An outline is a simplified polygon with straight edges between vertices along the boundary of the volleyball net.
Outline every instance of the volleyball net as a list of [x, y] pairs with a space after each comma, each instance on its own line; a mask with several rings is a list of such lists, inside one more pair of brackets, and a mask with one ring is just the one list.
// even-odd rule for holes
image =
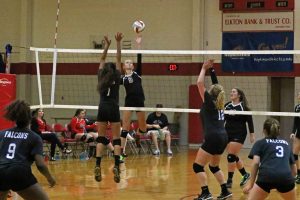
[[[128, 108], [122, 107], [124, 104], [125, 92], [122, 86], [120, 90], [120, 101], [121, 110], [133, 110], [152, 111], [156, 110], [155, 105], [159, 103], [165, 105], [161, 110], [165, 112], [190, 112], [195, 113], [199, 112], [199, 108], [192, 108], [192, 101], [196, 101], [191, 94], [193, 87], [195, 84], [203, 62], [208, 59], [214, 59], [216, 67], [220, 69], [222, 56], [251, 55], [266, 55], [270, 56], [283, 55], [295, 55], [299, 53], [298, 51], [197, 51], [170, 51], [148, 50], [122, 50], [122, 59], [132, 59], [135, 64], [138, 54], [142, 54], [142, 72], [143, 86], [146, 98], [145, 104], [145, 108]], [[97, 74], [100, 57], [102, 50], [86, 49], [65, 49], [35, 48], [33, 47], [29, 49], [35, 54], [36, 72], [36, 82], [33, 94], [33, 107], [56, 108], [74, 108], [97, 109], [99, 102], [99, 95], [97, 91]], [[295, 116], [298, 114], [292, 113], [273, 113], [270, 106], [271, 98], [270, 94], [271, 88], [269, 76], [254, 75], [248, 76], [240, 75], [232, 70], [232, 73], [223, 74], [218, 76], [220, 84], [224, 86], [228, 102], [230, 92], [233, 87], [239, 87], [245, 92], [251, 107], [252, 111], [244, 114], [263, 115], [270, 115]], [[107, 61], [115, 62], [115, 56], [116, 50], [109, 50], [108, 54]], [[206, 82], [207, 87], [211, 84], [209, 77], [207, 75]], [[295, 94], [299, 90], [295, 81]], [[296, 94], [294, 101], [296, 103]]]

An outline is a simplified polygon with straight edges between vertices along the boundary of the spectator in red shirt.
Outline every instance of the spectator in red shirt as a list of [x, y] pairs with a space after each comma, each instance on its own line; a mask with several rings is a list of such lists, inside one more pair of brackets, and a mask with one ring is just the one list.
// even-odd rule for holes
[[74, 116], [71, 120], [70, 124], [70, 128], [72, 133], [72, 137], [88, 142], [91, 142], [95, 140], [98, 136], [99, 135], [95, 132], [87, 131], [92, 129], [92, 130], [96, 129], [96, 123], [90, 124], [92, 125], [87, 125], [85, 119], [86, 111], [83, 109], [77, 109]]
[[44, 118], [44, 113], [43, 109], [39, 108], [32, 112], [31, 129], [33, 131], [40, 135], [42, 139], [51, 143], [50, 155], [51, 155], [50, 161], [55, 161], [55, 159], [54, 157], [56, 145], [58, 145], [60, 149], [61, 149], [63, 153], [67, 153], [68, 154], [72, 152], [72, 150], [67, 149], [65, 145], [64, 147], [62, 144], [55, 133], [50, 130], [47, 129], [47, 124]]

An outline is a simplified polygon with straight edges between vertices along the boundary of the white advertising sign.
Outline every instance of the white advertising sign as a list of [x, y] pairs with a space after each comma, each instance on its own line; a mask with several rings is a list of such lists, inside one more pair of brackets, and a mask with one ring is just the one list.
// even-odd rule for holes
[[261, 12], [259, 13], [223, 13], [223, 23], [222, 27], [224, 32], [241, 32], [264, 31], [294, 31], [294, 12]]

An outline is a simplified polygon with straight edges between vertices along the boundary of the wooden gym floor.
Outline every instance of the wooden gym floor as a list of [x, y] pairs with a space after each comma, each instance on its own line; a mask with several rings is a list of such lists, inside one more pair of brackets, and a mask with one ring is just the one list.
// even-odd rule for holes
[[[102, 162], [102, 170], [103, 180], [99, 183], [94, 180], [93, 171], [95, 163], [95, 159], [87, 161], [81, 161], [78, 159], [59, 160], [48, 164], [49, 168], [57, 181], [57, 185], [53, 188], [47, 187], [47, 181], [40, 175], [34, 164], [33, 171], [39, 182], [48, 194], [51, 200], [94, 200], [98, 199], [119, 200], [151, 200], [172, 199], [189, 200], [194, 198], [200, 190], [196, 177], [192, 169], [192, 165], [196, 155], [197, 150], [183, 150], [179, 153], [176, 152], [172, 158], [162, 154], [159, 158], [151, 155], [143, 155], [135, 156], [131, 155], [126, 159], [126, 163], [121, 165], [121, 182], [117, 185], [113, 180], [112, 168], [113, 166], [113, 158], [105, 157]], [[244, 196], [239, 186], [240, 174], [237, 170], [234, 177], [234, 182], [232, 190], [234, 196], [230, 199], [239, 200], [247, 199], [245, 194]], [[210, 172], [206, 168], [209, 178], [209, 188], [215, 199], [220, 194], [220, 187]], [[246, 158], [249, 150], [242, 150], [240, 157], [244, 160], [247, 171], [250, 171], [250, 160]], [[227, 178], [227, 165], [225, 153], [221, 163], [221, 168]], [[268, 199], [273, 200], [281, 199], [276, 191], [272, 191]], [[298, 185], [297, 194], [300, 200], [300, 188]], [[16, 199], [22, 199], [19, 197]]]

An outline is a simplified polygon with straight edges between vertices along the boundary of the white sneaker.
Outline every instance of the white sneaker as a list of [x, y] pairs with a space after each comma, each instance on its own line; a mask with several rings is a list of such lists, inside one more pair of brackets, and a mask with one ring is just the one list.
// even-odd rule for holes
[[171, 150], [168, 150], [167, 153], [168, 156], [172, 156], [173, 154]]
[[127, 139], [130, 141], [135, 141], [135, 139], [129, 134], [127, 134]]
[[159, 150], [155, 150], [153, 153], [153, 155], [158, 156], [160, 155], [160, 151]]

